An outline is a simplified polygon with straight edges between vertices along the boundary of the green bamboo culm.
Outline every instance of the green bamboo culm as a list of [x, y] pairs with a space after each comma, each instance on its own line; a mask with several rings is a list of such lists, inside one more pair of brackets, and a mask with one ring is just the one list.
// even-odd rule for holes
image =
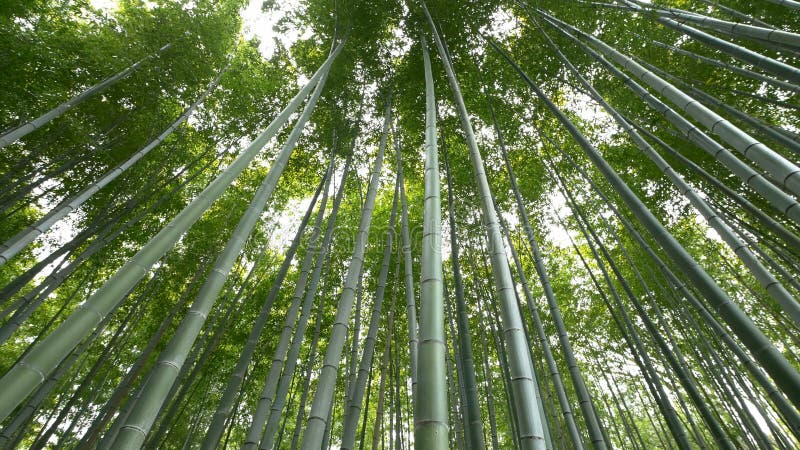
[[399, 174], [396, 180], [387, 236], [372, 308], [372, 312], [357, 375], [350, 398], [349, 404], [344, 417], [341, 450], [355, 450], [356, 435], [358, 422], [361, 415], [362, 405], [368, 377], [373, 366], [373, 360], [387, 283], [391, 260], [399, 197]]
[[460, 252], [458, 243], [457, 230], [454, 208], [455, 197], [453, 192], [450, 168], [447, 153], [443, 145], [443, 158], [448, 188], [448, 220], [450, 233], [451, 259], [456, 307], [456, 315], [458, 327], [459, 359], [457, 365], [461, 368], [462, 382], [464, 386], [465, 416], [467, 426], [466, 437], [468, 448], [477, 450], [485, 448], [484, 429], [480, 414], [480, 405], [478, 397], [478, 390], [466, 302], [464, 296], [464, 286], [460, 263]]
[[746, 157], [760, 166], [774, 177], [778, 184], [796, 195], [800, 195], [800, 168], [755, 138], [746, 133], [696, 100], [652, 72], [643, 67], [632, 59], [591, 35], [583, 32], [545, 13], [540, 11], [540, 15], [581, 35], [599, 49], [599, 51], [622, 66], [662, 95]]
[[325, 430], [329, 420], [335, 386], [348, 329], [348, 325], [358, 283], [361, 277], [364, 256], [375, 203], [391, 117], [391, 98], [387, 97], [386, 103], [383, 129], [364, 205], [352, 255], [337, 309], [337, 313], [323, 362], [305, 431], [301, 448], [305, 450], [318, 450], [323, 444]]
[[421, 266], [419, 332], [417, 379], [417, 400], [414, 423], [415, 447], [420, 450], [447, 449], [449, 432], [448, 417], [448, 389], [445, 362], [444, 314], [441, 251], [441, 202], [437, 139], [436, 105], [430, 59], [425, 38], [421, 36], [425, 77], [426, 108], [425, 121], [424, 207]]
[[[800, 34], [785, 31], [772, 28], [768, 28], [723, 20], [714, 18], [696, 13], [673, 8], [659, 9], [652, 8], [660, 16], [673, 19], [679, 23], [691, 22], [706, 28], [713, 29], [759, 41], [764, 41], [796, 47], [800, 47]], [[651, 5], [640, 2], [636, 2], [642, 7], [649, 9]]]
[[719, 233], [723, 240], [751, 272], [765, 290], [784, 310], [795, 323], [800, 325], [800, 305], [797, 301], [784, 287], [777, 278], [770, 273], [760, 262], [749, 248], [742, 241], [721, 219], [718, 212], [712, 207], [664, 160], [622, 116], [600, 94], [589, 81], [584, 78], [579, 71], [560, 50], [541, 27], [535, 22], [540, 31], [565, 65], [576, 77], [589, 94], [608, 112], [617, 123], [631, 138], [639, 149], [668, 177], [678, 191], [682, 193], [713, 229]]
[[491, 192], [483, 163], [455, 73], [431, 15], [423, 1], [422, 6], [436, 44], [440, 58], [444, 66], [467, 143], [477, 186], [488, 240], [495, 286], [501, 308], [503, 331], [507, 339], [509, 350], [509, 368], [511, 376], [513, 407], [520, 420], [518, 436], [521, 447], [526, 450], [545, 450], [545, 443], [542, 418], [537, 407], [536, 390], [533, 380], [532, 363], [529, 349], [522, 325], [522, 318], [517, 302], [497, 217], [492, 202]]
[[[234, 402], [244, 380], [247, 370], [251, 363], [258, 341], [262, 334], [278, 293], [281, 289], [282, 285], [301, 239], [304, 225], [309, 219], [304, 217], [299, 228], [267, 296], [263, 303], [256, 320], [245, 343], [236, 365], [232, 372], [207, 432], [201, 448], [206, 449], [212, 449], [217, 447], [225, 429], [225, 425], [234, 407]], [[305, 287], [305, 282], [313, 256], [319, 249], [317, 244], [327, 204], [329, 187], [333, 178], [333, 165], [335, 158], [331, 157], [326, 174], [318, 187], [323, 193], [318, 212], [316, 216], [310, 243], [302, 264], [301, 274], [295, 286], [295, 292], [286, 320], [288, 324], [289, 331], [283, 330], [277, 347], [281, 348], [281, 343], [285, 340], [284, 336], [290, 332], [299, 307], [299, 302]], [[316, 202], [317, 193], [313, 199], [307, 216]]]
[[286, 166], [306, 123], [310, 117], [323, 90], [327, 76], [327, 71], [322, 76], [306, 106], [263, 181], [209, 274], [194, 303], [170, 341], [142, 389], [142, 393], [121, 430], [113, 446], [118, 449], [137, 449], [143, 444], [147, 434], [154, 421], [192, 346], [226, 281], [227, 277], [250, 235], [255, 228]]
[[[591, 405], [590, 397], [570, 344], [565, 325], [548, 275], [517, 183], [515, 172], [511, 166], [504, 138], [499, 127], [490, 96], [488, 104], [499, 146], [517, 206], [517, 210], [533, 255], [535, 268], [557, 330], [559, 338], [575, 389], [581, 401], [582, 410], [595, 448], [606, 448], [606, 444], [602, 436], [598, 422]], [[563, 384], [562, 378], [555, 360], [536, 305], [535, 304], [520, 261], [512, 242], [509, 237], [508, 243], [533, 320], [538, 333], [544, 355], [562, 412], [564, 420], [573, 448], [577, 450], [585, 448]]]
[[[498, 143], [523, 227], [534, 259], [534, 265], [554, 322], [567, 365], [593, 447], [599, 449], [607, 448], [607, 439], [604, 438], [600, 421], [593, 407], [592, 399], [573, 351], [561, 312], [542, 258], [541, 252], [528, 217], [527, 211], [517, 183], [516, 176], [509, 159], [508, 152], [495, 112], [491, 96], [487, 92], [488, 105]], [[558, 370], [552, 355], [549, 344], [544, 337], [544, 333], [536, 306], [532, 300], [527, 282], [513, 244], [509, 238], [509, 246], [536, 326], [539, 331], [545, 357], [549, 367], [565, 420], [574, 448], [582, 448], [583, 444], [575, 423]]]
[[541, 14], [542, 18], [564, 35], [574, 42], [585, 52], [594, 58], [655, 110], [659, 112], [689, 140], [693, 142], [726, 167], [744, 183], [762, 196], [776, 210], [785, 215], [796, 223], [800, 224], [800, 204], [797, 200], [774, 184], [758, 171], [739, 159], [728, 149], [718, 143], [672, 108], [652, 94], [615, 66], [603, 56], [581, 41], [568, 30], [581, 35], [585, 34], [565, 23], [545, 14]]
[[413, 277], [413, 267], [411, 249], [411, 241], [409, 227], [408, 209], [403, 171], [403, 166], [399, 136], [396, 132], [394, 137], [397, 160], [397, 168], [400, 186], [401, 216], [401, 229], [404, 275], [404, 281], [406, 300], [406, 310], [409, 348], [409, 366], [412, 390], [412, 411], [415, 410], [417, 395], [418, 334], [417, 327], [416, 304]]
[[[290, 383], [294, 375], [302, 341], [304, 337], [314, 300], [322, 273], [325, 259], [330, 247], [340, 204], [344, 195], [344, 187], [351, 168], [352, 156], [352, 151], [348, 156], [343, 169], [339, 190], [336, 195], [319, 252], [317, 254], [311, 279], [305, 294], [299, 320], [294, 330], [285, 365], [276, 363], [277, 358], [273, 358], [273, 363], [270, 367], [270, 372], [274, 369], [277, 373], [282, 366], [283, 370], [277, 383], [277, 388], [270, 384], [270, 375], [268, 374], [253, 416], [242, 448], [246, 450], [253, 450], [261, 442], [260, 448], [271, 449], [278, 426], [281, 412], [285, 403]], [[284, 352], [279, 345], [276, 349], [277, 354]], [[273, 400], [271, 396], [273, 391], [276, 391]], [[301, 291], [296, 289], [295, 294]], [[266, 421], [266, 429], [263, 428]]]
[[775, 347], [753, 322], [730, 298], [657, 219], [575, 126], [564, 114], [537, 86], [505, 51], [492, 41], [488, 41], [502, 55], [566, 128], [588, 156], [642, 224], [670, 257], [700, 291], [719, 315], [732, 329], [795, 406], [800, 408], [800, 374]]
[[343, 40], [321, 66], [309, 81], [256, 139], [208, 186], [183, 210], [143, 247], [99, 289], [50, 334], [36, 345], [0, 379], [4, 388], [0, 394], [0, 421], [4, 420], [35, 388], [45, 381], [47, 376], [108, 314], [112, 313], [128, 293], [159, 259], [171, 249], [185, 232], [191, 227], [259, 153], [264, 146], [279, 130], [328, 71], [345, 44]]

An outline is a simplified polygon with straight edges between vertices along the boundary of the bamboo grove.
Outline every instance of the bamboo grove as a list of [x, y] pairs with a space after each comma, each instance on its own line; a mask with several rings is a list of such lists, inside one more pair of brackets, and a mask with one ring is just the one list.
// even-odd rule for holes
[[[800, 4], [792, 0], [591, 1], [309, 0], [302, 2], [70, 0], [61, 2], [5, 2], [0, 12], [0, 448], [491, 449], [791, 449], [800, 447], [800, 29]], [[253, 37], [251, 15], [274, 18], [272, 43]]]

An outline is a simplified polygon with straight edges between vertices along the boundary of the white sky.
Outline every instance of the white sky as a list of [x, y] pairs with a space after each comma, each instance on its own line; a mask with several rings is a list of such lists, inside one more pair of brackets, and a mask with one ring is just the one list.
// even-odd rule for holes
[[[242, 33], [246, 40], [255, 37], [260, 40], [259, 51], [266, 58], [271, 57], [275, 50], [275, 39], [279, 40], [287, 48], [301, 36], [300, 30], [290, 29], [285, 33], [280, 34], [274, 30], [276, 25], [288, 12], [298, 8], [300, 4], [298, 0], [280, 0], [276, 2], [276, 8], [266, 13], [261, 10], [263, 0], [251, 0], [249, 4], [243, 9], [241, 14], [243, 22]], [[308, 30], [301, 37], [307, 37]], [[107, 0], [95, 0], [99, 1], [109, 1]]]

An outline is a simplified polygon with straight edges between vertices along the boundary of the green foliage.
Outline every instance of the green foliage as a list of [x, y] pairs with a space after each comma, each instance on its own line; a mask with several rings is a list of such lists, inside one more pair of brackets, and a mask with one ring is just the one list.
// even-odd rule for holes
[[[284, 36], [269, 59], [258, 53], [259, 42], [241, 37], [243, 0], [151, 1], [121, 0], [106, 10], [87, 0], [56, 2], [31, 0], [0, 3], [0, 127], [4, 133], [35, 118], [145, 57], [137, 71], [0, 151], [0, 238], [4, 242], [138, 151], [171, 124], [222, 71], [221, 82], [189, 120], [152, 151], [33, 244], [0, 267], [0, 333], [10, 333], [0, 348], [0, 369], [5, 374], [33, 344], [48, 335], [200, 193], [282, 109], [340, 41], [346, 44], [330, 71], [323, 94], [255, 231], [249, 238], [145, 443], [150, 448], [198, 447], [276, 273], [305, 205], [334, 153], [338, 184], [344, 159], [352, 153], [354, 170], [346, 183], [331, 247], [283, 418], [279, 448], [289, 448], [299, 413], [302, 435], [312, 395], [298, 407], [308, 370], [311, 395], [315, 391], [358, 225], [380, 133], [380, 118], [391, 95], [393, 122], [362, 273], [362, 330], [356, 354], [351, 356], [352, 328], [333, 392], [331, 447], [340, 442], [351, 358], [360, 358], [381, 262], [393, 192], [395, 142], [400, 148], [408, 201], [414, 281], [418, 285], [422, 250], [424, 89], [420, 35], [431, 36], [419, 2], [306, 0], [295, 7], [265, 0], [261, 10], [270, 15], [289, 9], [274, 28]], [[736, 193], [731, 196], [660, 145], [654, 148], [717, 212], [796, 299], [800, 293], [800, 250], [785, 234], [800, 235], [800, 226], [671, 125], [576, 44], [542, 19], [537, 7], [666, 73], [681, 90], [699, 89], [797, 141], [800, 105], [795, 93], [657, 45], [656, 41], [739, 68], [761, 71], [656, 22], [654, 13], [587, 2], [428, 1], [427, 5], [452, 57], [493, 193], [516, 246], [585, 444], [589, 437], [523, 229], [500, 151], [493, 115], [504, 140], [576, 358], [613, 448], [671, 448], [673, 439], [652, 396], [653, 384], [616, 321], [623, 312], [604, 303], [613, 297], [564, 193], [567, 189], [661, 334], [685, 366], [735, 445], [796, 447], [798, 435], [765, 386], [720, 336], [721, 329], [739, 346], [742, 341], [714, 310], [709, 313], [723, 324], [717, 328], [688, 301], [683, 286], [706, 306], [705, 296], [657, 244], [567, 131], [488, 42], [500, 45], [569, 118], [643, 203], [791, 364], [800, 370], [798, 328], [759, 280], [697, 213], [682, 194], [594, 101], [551, 49], [539, 26], [611, 105]], [[290, 131], [286, 126], [271, 143], [112, 312], [107, 321], [69, 355], [44, 386], [2, 423], [0, 447], [32, 447], [45, 434], [44, 446], [91, 446], [111, 437], [116, 414], [127, 409], [183, 317]], [[475, 369], [486, 442], [496, 435], [500, 449], [517, 446], [506, 359], [504, 319], [498, 308], [473, 170], [441, 59], [433, 58], [440, 155], [449, 159]], [[401, 239], [398, 226], [371, 374], [364, 403], [364, 448], [370, 448], [373, 433], [384, 448], [400, 440], [409, 449], [414, 426]], [[307, 233], [265, 327], [221, 445], [242, 445], [267, 373], [308, 242]], [[622, 290], [622, 280], [609, 274], [627, 312], [693, 445], [713, 446], [710, 431]], [[798, 11], [770, 2], [683, 0], [654, 3], [732, 21], [764, 22], [797, 34]], [[546, 412], [559, 448], [572, 448], [534, 325], [524, 304], [522, 309]], [[451, 373], [451, 448], [464, 439], [460, 408], [461, 355], [446, 323]], [[798, 68], [798, 48], [783, 48], [712, 30], [716, 35]], [[797, 165], [797, 153], [760, 130], [714, 106], [714, 110]], [[583, 170], [663, 262], [657, 262], [581, 173]], [[448, 224], [443, 225], [444, 283], [453, 299]], [[797, 394], [783, 391], [789, 409]], [[56, 252], [46, 268], [34, 265]], [[392, 332], [387, 319], [394, 304]]]

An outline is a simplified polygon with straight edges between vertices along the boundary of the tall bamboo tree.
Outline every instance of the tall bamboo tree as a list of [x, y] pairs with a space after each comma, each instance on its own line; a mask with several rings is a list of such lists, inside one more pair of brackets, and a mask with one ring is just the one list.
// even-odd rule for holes
[[399, 176], [395, 184], [394, 197], [390, 214], [388, 230], [385, 246], [372, 307], [372, 312], [365, 341], [356, 381], [353, 386], [348, 409], [345, 413], [341, 449], [355, 449], [355, 443], [357, 427], [361, 413], [367, 379], [373, 364], [373, 358], [377, 337], [378, 329], [383, 308], [383, 303], [389, 272], [393, 247], [392, 246], [396, 221], [398, 200]]
[[800, 406], [800, 380], [800, 375], [751, 320], [730, 298], [663, 226], [642, 202], [565, 115], [510, 58], [507, 54], [495, 45], [496, 49], [510, 62], [528, 85], [567, 129], [584, 151], [622, 198], [640, 221], [691, 281], [695, 283], [720, 316], [726, 321], [763, 366], [796, 407]]
[[232, 235], [208, 276], [198, 296], [167, 347], [162, 353], [159, 361], [143, 390], [144, 394], [140, 398], [115, 442], [115, 446], [121, 448], [138, 448], [143, 442], [164, 400], [205, 320], [225, 282], [242, 248], [255, 227], [266, 204], [270, 199], [295, 147], [296, 143], [324, 88], [326, 75], [323, 75], [288, 138], [238, 224]]
[[509, 367], [511, 374], [514, 408], [521, 421], [519, 433], [520, 445], [526, 449], [544, 449], [544, 437], [542, 419], [536, 406], [536, 396], [532, 372], [532, 364], [527, 346], [527, 340], [523, 335], [521, 315], [514, 295], [510, 272], [496, 215], [492, 204], [490, 188], [486, 177], [484, 165], [478, 148], [456, 76], [433, 20], [423, 1], [422, 3], [424, 12], [438, 49], [440, 57], [445, 69], [468, 146], [483, 213], [492, 265], [494, 279], [503, 317], [503, 331], [509, 343], [510, 352]]
[[446, 350], [444, 331], [443, 281], [441, 257], [441, 202], [437, 139], [436, 106], [430, 60], [425, 39], [421, 37], [424, 61], [426, 102], [425, 125], [425, 159], [424, 172], [425, 196], [421, 260], [419, 352], [418, 356], [417, 393], [418, 399], [415, 412], [415, 447], [419, 449], [438, 449], [447, 447], [448, 425], [448, 409], [446, 368], [444, 363]]
[[352, 255], [337, 309], [336, 318], [331, 333], [322, 368], [303, 439], [302, 448], [308, 450], [319, 448], [322, 444], [326, 426], [329, 421], [329, 411], [333, 404], [333, 396], [342, 352], [348, 328], [348, 323], [355, 297], [355, 290], [361, 275], [365, 248], [367, 243], [380, 177], [391, 117], [391, 102], [389, 96], [386, 101], [383, 129], [364, 204]]

